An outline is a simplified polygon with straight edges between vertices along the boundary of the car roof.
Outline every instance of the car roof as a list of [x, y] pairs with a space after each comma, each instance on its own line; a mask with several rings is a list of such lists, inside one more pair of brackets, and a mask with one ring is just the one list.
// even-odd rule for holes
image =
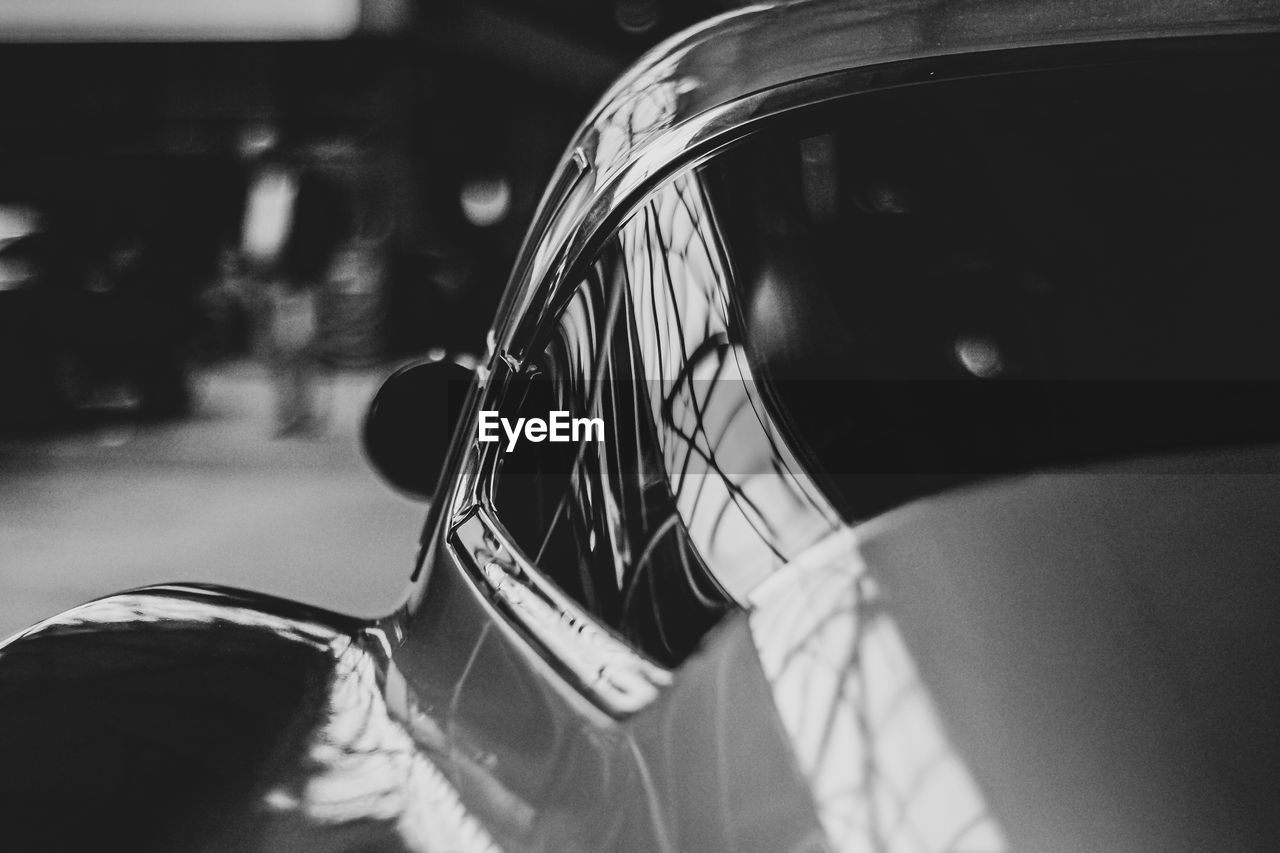
[[675, 82], [680, 96], [668, 117], [670, 125], [756, 92], [827, 73], [882, 63], [992, 50], [1138, 39], [1276, 31], [1280, 26], [1280, 5], [1273, 0], [940, 0], [795, 0], [749, 6], [712, 19], [677, 35], [649, 51], [608, 90], [579, 132], [578, 142], [606, 130], [619, 113], [651, 96], [652, 89]]
[[[845, 0], [794, 0], [754, 5], [723, 14], [676, 35], [649, 51], [607, 91], [576, 133], [536, 216], [500, 315], [520, 317], [543, 300], [538, 284], [602, 223], [602, 211], [621, 207], [655, 174], [675, 161], [713, 124], [718, 133], [753, 116], [752, 109], [734, 113], [732, 107], [762, 93], [799, 82], [873, 65], [1014, 49], [1170, 38], [1280, 32], [1280, 4], [1272, 0]], [[512, 325], [499, 337], [510, 347]]]

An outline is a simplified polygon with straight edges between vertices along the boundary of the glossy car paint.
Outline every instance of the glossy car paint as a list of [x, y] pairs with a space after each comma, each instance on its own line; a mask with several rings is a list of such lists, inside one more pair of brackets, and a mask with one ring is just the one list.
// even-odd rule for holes
[[[1108, 490], [1106, 478], [1005, 483], [939, 499], [893, 514], [794, 563], [754, 593], [749, 608], [727, 617], [679, 669], [651, 679], [657, 689], [634, 708], [600, 701], [518, 621], [498, 588], [526, 570], [513, 553], [499, 559], [458, 530], [476, 509], [481, 450], [464, 422], [429, 516], [414, 584], [401, 610], [370, 624], [244, 593], [167, 586], [102, 599], [37, 626], [0, 648], [0, 700], [7, 786], [0, 808], [15, 838], [48, 847], [126, 837], [133, 849], [678, 850], [879, 850], [903, 831], [924, 850], [969, 843], [971, 849], [1240, 849], [1269, 832], [1213, 809], [1185, 764], [1168, 800], [1139, 785], [1134, 807], [1116, 810], [1100, 754], [1071, 759], [1073, 745], [1038, 736], [1034, 701], [991, 707], [1013, 687], [984, 696], [950, 678], [946, 658], [915, 660], [916, 683], [873, 686], [869, 660], [851, 654], [867, 600], [886, 594], [881, 645], [888, 655], [922, 632], [942, 634], [999, 688], [1002, 632], [1031, 637], [1044, 601], [1013, 617], [993, 605], [1011, 589], [975, 584], [963, 606], [985, 613], [991, 636], [967, 637], [936, 596], [913, 603], [910, 587], [944, 578], [953, 545], [967, 568], [1045, 559], [1044, 581], [1081, 572], [1078, 552], [1043, 543], [1089, 541], [1092, 555], [1139, 555], [1144, 536], [1165, 536], [1162, 555], [1230, 547], [1239, 531], [1232, 519], [1262, 519], [1280, 496], [1273, 478], [1241, 492], [1210, 473], [1185, 473], [1184, 489], [1151, 489], [1127, 503]], [[937, 73], [989, 50], [1276, 30], [1275, 7], [1264, 2], [938, 4], [888, 2], [868, 4], [801, 3], [744, 9], [674, 40], [648, 56], [608, 94], [573, 143], [516, 268], [475, 395], [482, 398], [522, 358], [528, 337], [552, 318], [588, 250], [662, 177], [745, 132], [754, 122], [816, 100]], [[934, 788], [904, 802], [902, 822], [878, 825], [877, 786], [899, 779], [866, 776], [876, 744], [895, 745], [848, 706], [854, 689], [905, 691], [933, 758], [965, 812], [942, 816]], [[1124, 752], [1130, 770], [1185, 757], [1187, 741], [1178, 730]], [[1082, 695], [1120, 675], [1085, 655], [1073, 686]], [[1033, 508], [987, 537], [986, 509], [1010, 503]], [[1041, 523], [1057, 533], [1038, 544], [1019, 540], [1019, 531]], [[1175, 508], [1179, 519], [1218, 518], [1215, 528], [1158, 523]], [[852, 555], [865, 572], [830, 573], [831, 557]], [[1265, 538], [1248, 557], [1258, 567], [1276, 554]], [[958, 754], [985, 756], [982, 778]], [[989, 814], [988, 796], [999, 793], [1002, 823]], [[812, 733], [822, 725], [838, 729], [838, 741]], [[896, 62], [880, 77], [859, 70]], [[1080, 727], [1098, 710], [1085, 700]]]
[[213, 588], [165, 586], [111, 596], [74, 609], [17, 635], [0, 652], [0, 749], [5, 767], [0, 803], [6, 849], [257, 850], [493, 850], [487, 834], [466, 813], [434, 762], [441, 743], [422, 736], [387, 645], [380, 628], [280, 600]]
[[659, 177], [745, 132], [753, 123], [793, 108], [858, 91], [969, 73], [1044, 64], [1046, 59], [1023, 56], [1022, 51], [1176, 38], [1273, 33], [1280, 24], [1280, 12], [1266, 0], [1199, 0], [1162, 4], [1097, 0], [1029, 1], [954, 4], [927, 0], [882, 0], [867, 3], [801, 2], [749, 6], [677, 35], [644, 57], [611, 88], [577, 133], [544, 198], [498, 315], [499, 343], [518, 352], [520, 341], [512, 338], [518, 323], [527, 325], [560, 304], [546, 288], [564, 280], [563, 272], [601, 230], [621, 217]]

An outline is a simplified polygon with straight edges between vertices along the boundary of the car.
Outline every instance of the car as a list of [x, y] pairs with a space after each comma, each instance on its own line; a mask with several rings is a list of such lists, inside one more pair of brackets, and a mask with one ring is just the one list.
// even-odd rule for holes
[[0, 368], [0, 392], [5, 400], [0, 429], [26, 434], [131, 414], [154, 419], [183, 414], [188, 408], [188, 379], [183, 351], [187, 325], [181, 291], [170, 285], [154, 246], [128, 231], [107, 241], [104, 247], [93, 247], [73, 220], [58, 208], [21, 204], [0, 204], [0, 297], [3, 301], [4, 368]]
[[874, 1], [758, 4], [712, 19], [651, 51], [606, 94], [572, 141], [535, 217], [478, 366], [442, 358], [402, 368], [375, 395], [364, 427], [367, 457], [395, 488], [431, 500], [402, 607], [369, 621], [240, 591], [187, 584], [145, 588], [94, 601], [25, 630], [0, 649], [0, 827], [7, 849], [706, 851], [1262, 851], [1280, 848], [1275, 722], [1280, 713], [1280, 449], [1274, 399], [1280, 352], [1278, 261], [1280, 7], [1244, 0], [939, 3]]
[[6, 404], [0, 415], [0, 430], [21, 430], [40, 426], [52, 420], [60, 406], [58, 382], [59, 359], [54, 318], [60, 282], [57, 268], [50, 261], [53, 238], [47, 223], [47, 212], [35, 205], [3, 201], [0, 205], [0, 294], [3, 358], [0, 362], [0, 391]]

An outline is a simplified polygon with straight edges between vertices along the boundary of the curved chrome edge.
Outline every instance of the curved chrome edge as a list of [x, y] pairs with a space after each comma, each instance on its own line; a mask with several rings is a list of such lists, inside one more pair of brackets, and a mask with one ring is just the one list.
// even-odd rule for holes
[[328, 662], [328, 674], [315, 707], [299, 709], [308, 723], [300, 759], [264, 764], [260, 789], [249, 806], [260, 835], [253, 849], [303, 850], [330, 844], [335, 832], [363, 840], [371, 848], [431, 853], [455, 851], [486, 853], [499, 850], [482, 821], [468, 809], [446, 771], [448, 746], [440, 722], [427, 714], [392, 658], [393, 640], [377, 623], [359, 620], [236, 589], [170, 583], [114, 594], [71, 608], [10, 637], [0, 647], [0, 654], [25, 640], [81, 635], [89, 645], [102, 635], [166, 627], [207, 628], [216, 634], [233, 627], [260, 633], [271, 641], [306, 645]]
[[193, 584], [164, 584], [144, 587], [107, 595], [76, 606], [40, 621], [0, 642], [0, 651], [27, 638], [53, 632], [90, 630], [135, 624], [151, 624], [165, 622], [213, 624], [238, 624], [265, 630], [287, 639], [325, 648], [340, 640], [365, 631], [379, 630], [376, 623], [324, 611], [288, 600], [231, 588]]
[[449, 536], [450, 549], [490, 603], [548, 655], [554, 667], [581, 692], [614, 718], [629, 716], [651, 703], [673, 681], [671, 673], [641, 656], [527, 564], [483, 507], [474, 507], [453, 526]]
[[[1117, 4], [1112, 21], [1102, 12], [1092, 18], [1006, 15], [995, 21], [980, 19], [981, 10], [942, 10], [934, 3], [873, 2], [862, 5], [794, 1], [741, 8], [677, 35], [650, 51], [608, 91], [575, 136], [541, 208], [548, 216], [531, 230], [504, 298], [504, 314], [521, 318], [499, 330], [498, 345], [512, 350], [514, 333], [545, 313], [535, 306], [557, 303], [545, 286], [565, 275], [601, 230], [617, 222], [657, 179], [705, 156], [718, 140], [729, 141], [748, 132], [750, 126], [802, 105], [891, 85], [865, 79], [868, 72], [891, 65], [930, 64], [916, 79], [893, 80], [892, 85], [941, 79], [936, 64], [961, 57], [1015, 55], [1028, 49], [1084, 49], [1136, 40], [1172, 42], [1181, 39], [1280, 33], [1280, 14], [1273, 10], [1239, 22], [1204, 13], [1186, 20], [1152, 15], [1145, 23], [1137, 4]], [[809, 55], [790, 53], [779, 71], [762, 64], [760, 38], [780, 48], [788, 31], [799, 44], [821, 41], [822, 47]], [[938, 15], [946, 17], [944, 31], [931, 36]], [[572, 174], [572, 191], [554, 192]], [[815, 32], [823, 21], [832, 29], [819, 37]], [[734, 49], [716, 50], [727, 39]]]

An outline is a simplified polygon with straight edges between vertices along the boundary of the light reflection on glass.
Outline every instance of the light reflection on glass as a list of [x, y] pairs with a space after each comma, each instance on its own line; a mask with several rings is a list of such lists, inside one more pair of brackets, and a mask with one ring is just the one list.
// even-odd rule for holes
[[973, 375], [980, 378], [994, 378], [1004, 371], [1004, 361], [1000, 349], [990, 338], [979, 336], [966, 336], [958, 339], [954, 347], [955, 355], [964, 368]]
[[839, 851], [998, 852], [1010, 849], [1004, 833], [962, 758], [955, 751], [891, 614], [858, 555], [855, 531], [847, 528], [816, 545], [753, 592], [750, 626], [781, 717], [793, 743], [803, 772], [811, 779], [820, 819]]
[[757, 393], [743, 348], [732, 337], [724, 266], [714, 240], [709, 211], [693, 174], [684, 174], [659, 191], [625, 226], [620, 234], [644, 379], [651, 393], [652, 410], [673, 495], [687, 529], [716, 579], [739, 601], [786, 560], [836, 526], [835, 516], [782, 442]]

